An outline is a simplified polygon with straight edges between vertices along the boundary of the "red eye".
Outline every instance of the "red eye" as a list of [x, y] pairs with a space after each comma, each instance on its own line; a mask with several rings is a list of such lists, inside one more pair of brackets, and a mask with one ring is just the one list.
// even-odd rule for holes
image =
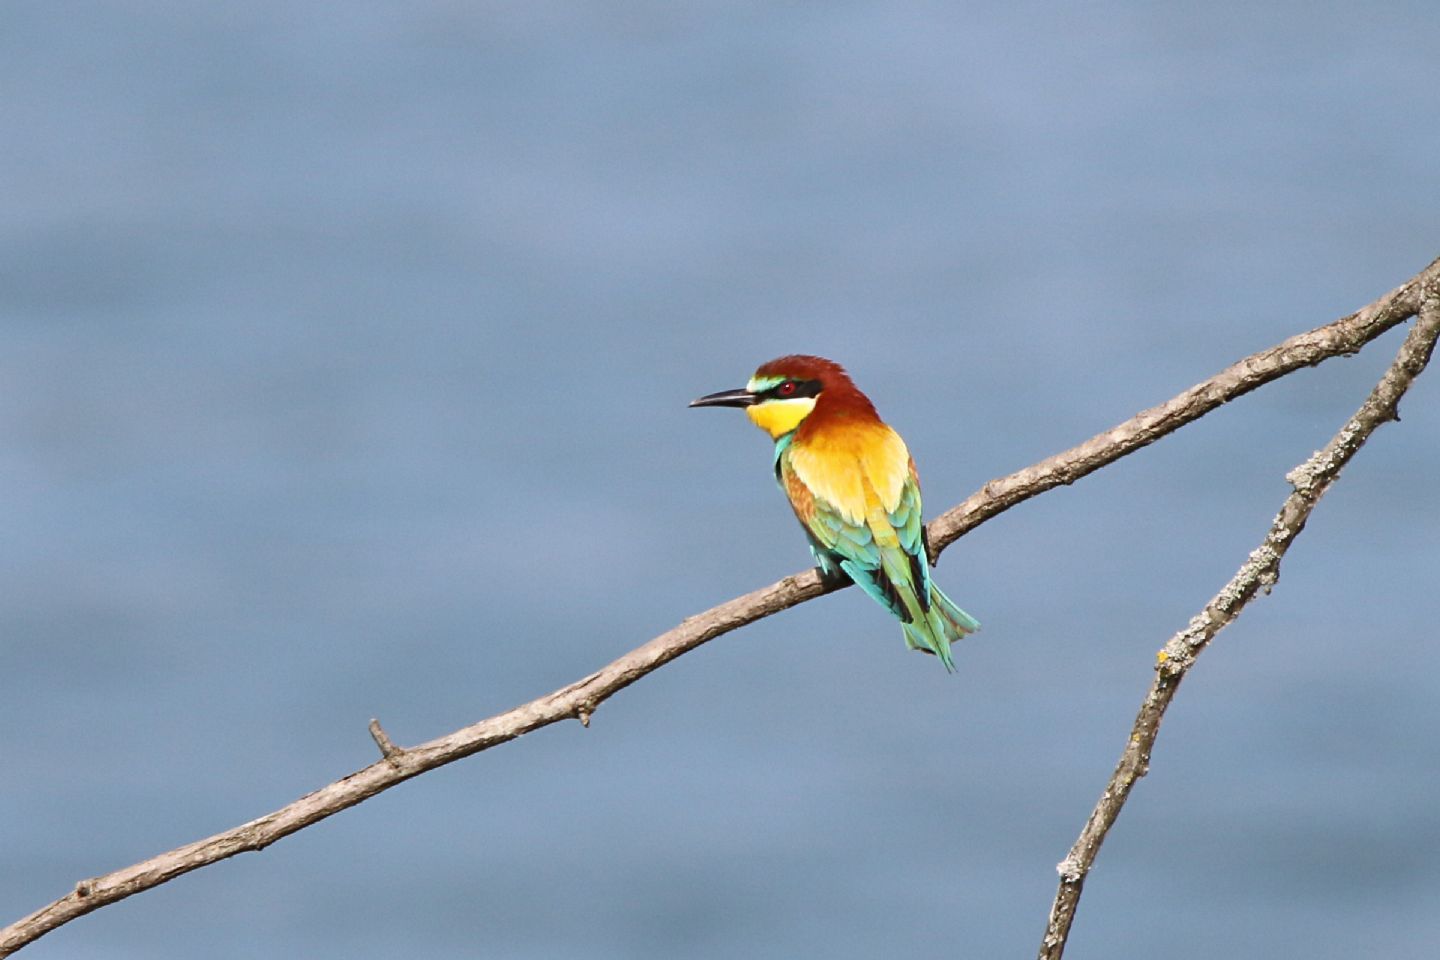
[[794, 381], [788, 380], [781, 383], [776, 389], [777, 395], [783, 397], [787, 397], [793, 395], [798, 387]]

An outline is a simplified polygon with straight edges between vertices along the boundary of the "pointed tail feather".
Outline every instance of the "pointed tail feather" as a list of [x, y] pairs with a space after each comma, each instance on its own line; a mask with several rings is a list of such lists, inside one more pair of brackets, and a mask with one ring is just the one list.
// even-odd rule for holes
[[934, 615], [933, 611], [925, 622], [918, 621], [902, 624], [907, 647], [938, 656], [948, 672], [955, 672], [955, 666], [949, 647], [949, 641], [945, 639], [939, 624], [929, 622]]
[[932, 584], [930, 593], [932, 608], [941, 610], [944, 617], [949, 624], [955, 635], [952, 639], [960, 639], [980, 629], [980, 623], [974, 618], [960, 608], [952, 601], [937, 587]]
[[956, 671], [950, 648], [951, 643], [979, 629], [980, 623], [953, 603], [945, 594], [932, 584], [930, 596], [930, 607], [923, 619], [903, 624], [904, 635], [908, 647], [937, 655], [949, 673]]

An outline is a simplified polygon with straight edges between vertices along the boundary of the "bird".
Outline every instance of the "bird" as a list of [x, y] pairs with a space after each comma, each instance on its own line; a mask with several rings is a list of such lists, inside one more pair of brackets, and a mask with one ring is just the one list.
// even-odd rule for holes
[[690, 402], [689, 407], [738, 407], [774, 441], [773, 474], [808, 537], [811, 551], [823, 578], [850, 580], [901, 621], [907, 647], [937, 656], [948, 672], [955, 672], [950, 644], [979, 629], [980, 623], [950, 600], [930, 578], [928, 537], [922, 521], [920, 484], [914, 462], [901, 436], [881, 419], [872, 403], [840, 364], [815, 355], [787, 355], [762, 364], [744, 387], [705, 395]]

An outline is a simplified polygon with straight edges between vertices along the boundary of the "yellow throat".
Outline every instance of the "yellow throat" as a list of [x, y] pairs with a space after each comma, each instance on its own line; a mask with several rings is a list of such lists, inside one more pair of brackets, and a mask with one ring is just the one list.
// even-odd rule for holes
[[788, 399], [771, 399], [744, 409], [751, 421], [775, 439], [794, 430], [812, 411], [816, 402], [816, 397], [799, 397]]

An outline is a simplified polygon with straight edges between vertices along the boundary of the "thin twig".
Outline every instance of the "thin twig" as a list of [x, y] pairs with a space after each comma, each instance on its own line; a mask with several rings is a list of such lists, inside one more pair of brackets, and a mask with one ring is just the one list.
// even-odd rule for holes
[[[518, 737], [546, 725], [573, 718], [587, 724], [600, 703], [666, 663], [713, 638], [843, 586], [809, 569], [695, 615], [590, 675], [511, 710], [392, 755], [253, 821], [77, 885], [70, 893], [0, 930], [0, 959], [75, 918], [241, 852], [256, 851], [415, 776]], [[1362, 310], [1247, 358], [1166, 403], [1142, 413], [1076, 447], [991, 483], [928, 526], [933, 558], [966, 531], [1030, 497], [1075, 480], [1187, 424], [1225, 402], [1296, 369], [1355, 351], [1419, 310], [1421, 287], [1440, 282], [1440, 260], [1434, 261], [1417, 276]]]
[[396, 746], [386, 733], [377, 718], [372, 718], [368, 726], [369, 732], [385, 759], [392, 760], [404, 752], [402, 748]]
[[1057, 866], [1060, 880], [1038, 956], [1042, 960], [1061, 960], [1086, 876], [1138, 778], [1145, 776], [1163, 716], [1190, 667], [1218, 632], [1234, 620], [1262, 588], [1267, 594], [1278, 578], [1281, 559], [1304, 527], [1316, 504], [1377, 427], [1398, 417], [1398, 402], [1427, 364], [1440, 334], [1440, 285], [1434, 285], [1397, 357], [1354, 416], [1345, 423], [1325, 447], [1286, 475], [1294, 490], [1285, 501], [1265, 537], [1231, 579], [1190, 622], [1187, 627], [1173, 636], [1158, 654], [1155, 679], [1140, 708], [1122, 755], [1105, 789], [1068, 856]]

